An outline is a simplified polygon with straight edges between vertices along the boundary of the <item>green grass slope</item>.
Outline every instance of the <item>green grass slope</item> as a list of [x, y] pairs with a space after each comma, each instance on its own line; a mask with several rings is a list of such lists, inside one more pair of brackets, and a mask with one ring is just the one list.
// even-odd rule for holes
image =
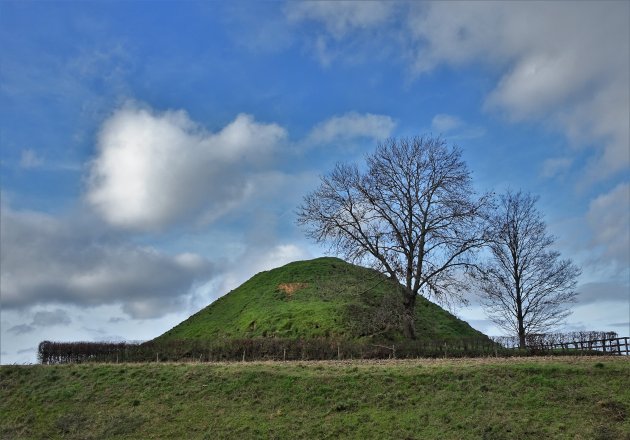
[[72, 364], [57, 366], [0, 366], [0, 439], [267, 439], [530, 439], [630, 439], [630, 363], [627, 358], [588, 358], [535, 358], [353, 362], [189, 364]]
[[[399, 317], [402, 305], [397, 287], [376, 271], [353, 265], [336, 258], [325, 257], [307, 261], [294, 262], [279, 268], [257, 274], [245, 283], [157, 338], [160, 342], [171, 339], [198, 339], [276, 337], [301, 338], [325, 337], [387, 339], [392, 340], [401, 338]], [[419, 297], [417, 304], [417, 333], [420, 338], [485, 337], [481, 333], [430, 301]]]

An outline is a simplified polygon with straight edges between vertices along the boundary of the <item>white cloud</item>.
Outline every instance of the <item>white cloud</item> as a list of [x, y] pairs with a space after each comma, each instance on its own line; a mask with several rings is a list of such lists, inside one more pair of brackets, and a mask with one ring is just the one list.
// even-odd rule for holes
[[436, 114], [432, 120], [431, 127], [434, 130], [440, 133], [445, 133], [457, 128], [462, 125], [462, 121], [457, 117], [452, 115], [444, 114]]
[[630, 165], [630, 103], [630, 89], [627, 80], [624, 82], [618, 81], [619, 87], [613, 81], [595, 91], [592, 96], [562, 110], [557, 117], [576, 146], [590, 141], [599, 149], [598, 154], [588, 163], [586, 171], [586, 184], [601, 179], [628, 169]]
[[308, 253], [296, 245], [288, 243], [290, 244], [278, 244], [271, 249], [264, 252], [264, 256], [258, 254], [258, 258], [253, 261], [251, 272], [252, 274], [280, 267], [294, 261], [300, 260], [308, 258]]
[[621, 183], [609, 192], [598, 197], [591, 201], [587, 215], [587, 220], [591, 228], [593, 236], [593, 244], [607, 257], [615, 261], [626, 270], [630, 267], [630, 183]]
[[551, 158], [544, 161], [541, 167], [540, 173], [542, 177], [547, 178], [552, 178], [562, 174], [569, 170], [573, 162], [572, 158], [566, 157], [559, 157], [557, 158]]
[[356, 57], [357, 45], [344, 43], [351, 41], [365, 29], [371, 28], [370, 44], [357, 47], [361, 50], [382, 52], [381, 46], [394, 46], [396, 54], [409, 62], [411, 71], [416, 75], [428, 72], [443, 64], [459, 67], [470, 65], [486, 65], [499, 74], [496, 85], [486, 98], [484, 105], [486, 109], [505, 115], [512, 121], [533, 120], [565, 134], [574, 146], [591, 148], [593, 152], [587, 171], [586, 182], [609, 178], [630, 166], [630, 86], [630, 28], [628, 24], [630, 4], [626, 2], [466, 2], [449, 1], [445, 2], [402, 3], [386, 2], [380, 4], [386, 11], [360, 14], [348, 10], [378, 8], [373, 3], [368, 7], [359, 2], [352, 6], [318, 2], [289, 4], [289, 19], [311, 19], [322, 23], [327, 33], [335, 38], [315, 48], [329, 64], [335, 58]]
[[[239, 46], [255, 53], [273, 53], [289, 48], [293, 41], [293, 36], [286, 24], [286, 14], [264, 2], [226, 2], [222, 11], [227, 33]], [[209, 4], [202, 4], [210, 13], [215, 14], [215, 5]]]
[[292, 243], [282, 243], [268, 246], [262, 246], [248, 247], [241, 257], [238, 259], [239, 265], [231, 265], [231, 270], [227, 271], [223, 274], [219, 283], [214, 284], [215, 290], [214, 300], [219, 296], [227, 293], [258, 273], [280, 267], [291, 262], [311, 258], [311, 254], [297, 245]]
[[128, 103], [112, 115], [102, 126], [98, 141], [98, 155], [91, 167], [87, 200], [110, 224], [123, 228], [139, 230], [157, 230], [189, 217], [212, 213], [218, 216], [232, 209], [246, 196], [250, 180], [249, 176], [274, 150], [286, 137], [286, 131], [278, 125], [257, 123], [251, 115], [242, 114], [217, 133], [210, 133], [191, 120], [184, 111], [168, 111], [160, 113]]
[[[2, 291], [2, 307], [10, 309], [27, 309], [38, 304], [72, 304], [85, 307], [107, 304], [122, 304], [124, 311], [135, 318], [143, 318], [161, 316], [169, 312], [184, 299], [196, 282], [202, 282], [214, 275], [214, 267], [206, 260], [195, 254], [167, 255], [152, 248], [134, 245], [104, 229], [96, 222], [79, 218], [59, 219], [46, 214], [14, 211], [6, 206], [2, 206], [0, 236], [2, 241], [0, 275], [0, 287]], [[64, 322], [64, 311], [59, 309], [35, 314], [32, 325], [41, 325]]]
[[577, 145], [588, 145], [598, 150], [590, 166], [589, 176], [590, 180], [608, 177], [630, 165], [628, 122], [630, 112], [629, 69], [630, 36], [627, 19], [629, 12], [628, 2], [532, 3], [456, 2], [435, 2], [421, 8], [414, 8], [409, 20], [410, 32], [417, 39], [418, 47], [415, 59], [416, 72], [427, 71], [442, 63], [457, 65], [484, 62], [503, 70], [501, 80], [487, 98], [487, 108], [505, 111], [515, 120], [530, 118], [543, 121], [561, 130]]
[[334, 116], [316, 125], [311, 131], [307, 138], [307, 142], [315, 144], [322, 144], [343, 141], [347, 141], [351, 139], [363, 137], [377, 140], [389, 137], [397, 123], [390, 117], [386, 115], [380, 115], [368, 113], [362, 114], [355, 112], [349, 112], [339, 116]]
[[81, 170], [82, 168], [80, 164], [66, 161], [53, 160], [55, 161], [46, 160], [43, 156], [33, 149], [25, 149], [27, 150], [22, 150], [20, 158], [19, 166], [24, 169], [37, 169], [46, 171], [63, 172], [76, 172]]
[[471, 139], [478, 138], [485, 135], [486, 130], [482, 127], [472, 125], [453, 115], [447, 114], [436, 114], [431, 121], [431, 130], [438, 135], [448, 135], [448, 139], [452, 141], [464, 139]]
[[44, 162], [43, 158], [37, 154], [33, 149], [27, 149], [22, 151], [20, 162], [20, 167], [27, 169], [36, 168], [42, 165]]
[[[383, 37], [395, 42], [400, 36], [398, 30], [391, 32], [389, 25], [394, 24], [396, 15], [401, 9], [399, 3], [366, 0], [360, 1], [316, 1], [286, 2], [284, 10], [286, 18], [291, 24], [299, 24], [299, 34], [306, 36], [306, 46], [308, 51], [312, 52], [323, 67], [328, 67], [336, 60], [351, 64], [369, 59], [381, 58], [390, 51], [387, 44], [380, 44]], [[323, 34], [318, 32], [317, 27], [303, 26], [310, 22], [315, 23], [323, 26], [327, 31]], [[378, 40], [376, 45], [370, 44]]]
[[348, 31], [356, 29], [364, 29], [380, 25], [388, 21], [394, 12], [395, 4], [389, 2], [371, 1], [306, 1], [302, 2], [288, 2], [285, 11], [288, 19], [293, 22], [297, 22], [305, 20], [312, 20], [322, 23], [331, 34], [338, 38], [344, 36]]

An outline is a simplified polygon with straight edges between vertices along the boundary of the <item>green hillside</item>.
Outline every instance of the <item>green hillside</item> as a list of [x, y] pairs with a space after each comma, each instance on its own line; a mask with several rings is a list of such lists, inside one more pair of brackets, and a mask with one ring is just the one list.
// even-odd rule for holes
[[[279, 268], [259, 273], [237, 288], [162, 335], [156, 340], [273, 337], [295, 338], [336, 337], [350, 339], [396, 340], [402, 338], [400, 319], [402, 308], [401, 296], [396, 285], [376, 271], [347, 263], [340, 259], [327, 257], [306, 261], [294, 262]], [[466, 323], [426, 299], [419, 297], [416, 308], [417, 312], [416, 326], [418, 337], [434, 339], [469, 337], [486, 337]]]

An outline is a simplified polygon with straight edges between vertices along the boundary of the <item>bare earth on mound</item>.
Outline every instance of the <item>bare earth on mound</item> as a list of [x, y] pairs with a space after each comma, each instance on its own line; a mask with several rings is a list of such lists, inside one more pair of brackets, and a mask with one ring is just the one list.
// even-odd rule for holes
[[310, 285], [307, 283], [283, 283], [278, 285], [278, 290], [283, 291], [289, 298], [297, 291], [308, 287]]

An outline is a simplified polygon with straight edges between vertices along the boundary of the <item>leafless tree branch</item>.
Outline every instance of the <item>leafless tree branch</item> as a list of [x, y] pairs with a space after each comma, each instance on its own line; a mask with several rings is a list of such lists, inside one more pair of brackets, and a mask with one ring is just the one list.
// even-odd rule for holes
[[574, 301], [577, 294], [575, 289], [580, 271], [569, 259], [561, 260], [559, 252], [548, 249], [556, 239], [546, 232], [546, 225], [535, 205], [537, 198], [529, 194], [508, 192], [501, 197], [499, 207], [491, 219], [490, 227], [494, 238], [490, 245], [491, 257], [487, 264], [470, 273], [481, 293], [487, 316], [500, 327], [518, 337], [522, 348], [526, 345], [527, 335], [543, 333], [551, 330], [569, 315], [568, 305]]
[[490, 196], [477, 197], [472, 187], [471, 177], [458, 148], [449, 146], [440, 138], [416, 137], [409, 139], [390, 139], [378, 145], [376, 151], [366, 157], [366, 170], [361, 172], [356, 165], [339, 164], [328, 174], [322, 177], [319, 188], [307, 195], [298, 210], [298, 223], [305, 228], [308, 236], [318, 242], [329, 242], [335, 252], [354, 262], [368, 264], [386, 274], [402, 287], [405, 320], [404, 331], [409, 338], [415, 337], [414, 311], [416, 298], [419, 294], [445, 300], [458, 297], [464, 290], [462, 279], [457, 274], [473, 265], [472, 255], [489, 241], [484, 219], [491, 204]]

